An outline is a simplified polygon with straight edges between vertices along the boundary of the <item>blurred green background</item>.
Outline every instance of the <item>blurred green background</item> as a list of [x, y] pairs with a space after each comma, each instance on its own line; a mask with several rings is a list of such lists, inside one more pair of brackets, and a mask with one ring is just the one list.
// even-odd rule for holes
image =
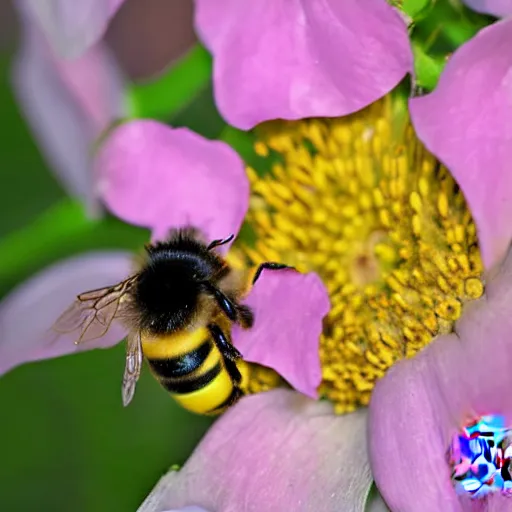
[[[121, 403], [120, 386], [124, 362], [124, 347], [120, 345], [112, 349], [88, 352], [52, 360], [28, 364], [13, 370], [0, 379], [0, 439], [3, 444], [0, 459], [0, 511], [134, 511], [164, 472], [173, 464], [184, 462], [212, 420], [190, 414], [178, 407], [147, 372], [143, 372], [134, 401], [126, 410]], [[115, 247], [138, 249], [148, 236], [146, 232], [126, 225], [111, 217], [98, 221], [87, 221], [79, 205], [70, 201], [45, 164], [18, 109], [9, 84], [9, 52], [3, 52], [0, 64], [0, 79], [2, 182], [0, 189], [0, 296], [4, 295], [18, 283], [49, 263], [84, 250]], [[211, 89], [207, 87], [173, 118], [175, 124], [189, 125], [209, 136], [217, 136], [223, 126], [211, 100]]]

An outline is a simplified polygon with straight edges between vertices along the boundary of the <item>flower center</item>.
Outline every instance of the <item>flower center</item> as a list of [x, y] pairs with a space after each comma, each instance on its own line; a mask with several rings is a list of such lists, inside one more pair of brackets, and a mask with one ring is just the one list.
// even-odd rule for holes
[[482, 267], [474, 223], [462, 193], [446, 169], [421, 145], [408, 121], [397, 122], [392, 100], [387, 98], [356, 114], [338, 119], [312, 119], [293, 122], [276, 121], [259, 126], [256, 152], [274, 162], [268, 175], [260, 176], [252, 169], [248, 170], [253, 192], [247, 221], [255, 233], [256, 244], [240, 248], [251, 265], [267, 260], [284, 262], [302, 271], [315, 271], [321, 276], [329, 291], [332, 308], [325, 320], [320, 352], [323, 374], [321, 392], [335, 403], [337, 412], [347, 412], [367, 403], [376, 381], [399, 359], [413, 356], [439, 334], [450, 332], [466, 301], [479, 298], [483, 294]]
[[488, 415], [483, 417], [464, 428], [461, 433], [454, 436], [449, 450], [449, 460], [452, 467], [452, 479], [457, 493], [462, 495], [468, 494], [474, 497], [481, 497], [493, 492], [500, 491], [504, 494], [512, 494], [512, 430], [505, 426], [504, 417], [497, 415]]

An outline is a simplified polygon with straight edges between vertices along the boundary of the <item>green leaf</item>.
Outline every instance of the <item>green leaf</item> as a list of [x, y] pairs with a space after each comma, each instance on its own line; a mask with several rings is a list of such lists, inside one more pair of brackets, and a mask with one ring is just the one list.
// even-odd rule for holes
[[411, 18], [415, 20], [421, 15], [423, 11], [430, 7], [432, 0], [404, 0], [399, 7], [399, 9]]
[[165, 121], [189, 104], [195, 97], [202, 90], [208, 85], [211, 76], [212, 60], [208, 52], [201, 45], [197, 45], [181, 59], [155, 80], [144, 84], [135, 84], [130, 87], [127, 97], [129, 111], [134, 118], [152, 118]]
[[255, 138], [252, 133], [240, 130], [229, 125], [226, 125], [219, 138], [228, 144], [237, 151], [241, 158], [250, 166], [252, 160], [254, 162], [257, 156], [254, 151], [254, 146]]
[[444, 68], [445, 60], [441, 57], [435, 57], [427, 54], [422, 47], [418, 44], [413, 43], [412, 45], [414, 57], [414, 62], [416, 78], [416, 85], [424, 89], [429, 90], [434, 89]]

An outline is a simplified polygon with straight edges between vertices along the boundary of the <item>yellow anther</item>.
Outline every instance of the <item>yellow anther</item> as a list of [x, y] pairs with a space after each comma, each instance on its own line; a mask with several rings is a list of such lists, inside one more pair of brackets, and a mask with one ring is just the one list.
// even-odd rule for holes
[[464, 290], [467, 297], [471, 299], [475, 299], [479, 298], [483, 295], [484, 291], [484, 286], [481, 280], [476, 278], [470, 278], [465, 281], [465, 286]]
[[437, 204], [439, 212], [443, 218], [448, 216], [448, 199], [445, 193], [441, 192], [438, 197], [438, 202]]
[[428, 197], [428, 196], [430, 189], [428, 180], [424, 177], [421, 177], [418, 182], [418, 188], [419, 192], [422, 197]]
[[422, 226], [422, 221], [420, 216], [416, 214], [412, 215], [412, 231], [414, 235], [418, 236], [421, 234]]
[[[482, 264], [477, 243], [476, 229], [462, 194], [449, 174], [421, 145], [409, 124], [396, 126], [389, 97], [355, 114], [338, 119], [312, 119], [293, 122], [283, 121], [267, 123], [256, 128], [261, 144], [255, 148], [259, 155], [270, 149], [279, 153], [280, 161], [269, 174], [262, 177], [248, 169], [252, 190], [248, 219], [256, 236], [256, 246], [239, 246], [251, 265], [267, 260], [284, 262], [302, 271], [315, 271], [321, 276], [329, 292], [332, 308], [324, 323], [325, 329], [320, 341], [320, 355], [323, 379], [319, 392], [333, 401], [337, 412], [347, 412], [367, 403], [376, 381], [399, 359], [413, 356], [439, 334], [451, 332], [467, 301], [483, 296]], [[260, 380], [260, 389], [271, 387]]]
[[382, 209], [379, 213], [379, 217], [381, 222], [383, 226], [387, 228], [391, 226], [391, 219], [390, 212], [386, 210]]
[[446, 320], [455, 321], [460, 317], [462, 306], [460, 302], [454, 298], [450, 298], [444, 301], [435, 308], [435, 311], [438, 316]]
[[410, 204], [413, 210], [418, 213], [421, 211], [422, 207], [422, 203], [420, 195], [417, 191], [413, 191], [410, 196]]
[[270, 154], [269, 153], [268, 146], [261, 142], [259, 141], [255, 143], [254, 148], [255, 151], [259, 156], [266, 157]]

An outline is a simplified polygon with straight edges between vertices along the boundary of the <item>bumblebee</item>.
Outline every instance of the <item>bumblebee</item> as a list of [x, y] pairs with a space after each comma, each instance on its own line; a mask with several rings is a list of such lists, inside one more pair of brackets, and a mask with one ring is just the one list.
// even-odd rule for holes
[[[139, 270], [125, 280], [115, 285], [82, 293], [57, 321], [53, 328], [60, 333], [77, 332], [76, 344], [99, 338], [107, 333], [114, 319], [119, 321], [129, 330], [126, 342], [126, 359], [122, 385], [122, 399], [125, 406], [132, 400], [145, 357], [154, 376], [179, 404], [190, 411], [201, 414], [218, 414], [236, 402], [243, 394], [241, 383], [247, 368], [238, 350], [232, 345], [229, 334], [234, 323], [250, 330], [255, 319], [250, 308], [240, 302], [248, 292], [246, 273], [234, 270], [214, 249], [230, 242], [235, 236], [212, 241], [208, 246], [192, 227], [172, 231], [166, 241], [146, 246], [146, 256]], [[259, 265], [253, 279], [253, 284], [257, 281], [263, 269], [279, 269], [290, 268], [283, 264], [268, 262]]]

